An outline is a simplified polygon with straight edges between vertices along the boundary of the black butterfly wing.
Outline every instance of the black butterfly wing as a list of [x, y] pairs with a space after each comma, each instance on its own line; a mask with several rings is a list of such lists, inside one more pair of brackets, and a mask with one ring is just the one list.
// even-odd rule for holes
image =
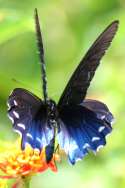
[[[108, 114], [105, 118], [98, 118], [98, 114], [93, 110], [89, 110], [88, 105], [82, 106], [84, 105], [74, 105], [72, 106], [66, 105], [64, 106], [63, 106], [59, 113], [60, 117], [60, 128], [57, 136], [58, 140], [59, 143], [62, 149], [64, 149], [68, 156], [69, 160], [71, 164], [75, 164], [75, 162], [81, 159], [91, 150], [95, 153], [96, 152], [102, 147], [106, 144], [106, 135], [107, 135], [112, 131], [111, 122], [112, 121], [107, 121]], [[102, 106], [101, 109], [97, 108], [98, 111], [103, 109]], [[105, 109], [105, 114], [107, 110], [107, 114], [108, 113], [107, 109]]]
[[118, 21], [115, 21], [109, 25], [104, 31], [97, 39], [93, 44], [86, 54], [84, 58], [81, 61], [79, 65], [73, 74], [66, 87], [59, 101], [58, 105], [61, 106], [67, 104], [81, 104], [86, 95], [87, 91], [88, 88], [92, 79], [99, 64], [101, 59], [110, 45], [111, 42], [117, 30], [118, 26]]
[[106, 121], [107, 123], [112, 124], [114, 122], [114, 118], [112, 114], [109, 110], [106, 104], [103, 103], [99, 101], [90, 99], [86, 99], [80, 104], [87, 108], [91, 110], [96, 113], [98, 119], [101, 119]]
[[14, 130], [20, 134], [22, 138], [22, 142], [21, 146], [23, 150], [24, 150], [27, 143], [31, 145], [32, 147], [40, 150], [45, 146], [49, 144], [54, 135], [54, 130], [50, 127], [48, 126], [47, 119], [47, 114], [46, 107], [42, 100], [37, 97], [28, 91], [24, 89], [20, 88], [15, 88], [9, 97], [8, 101], [8, 105], [9, 109], [8, 110], [8, 115], [12, 122]]

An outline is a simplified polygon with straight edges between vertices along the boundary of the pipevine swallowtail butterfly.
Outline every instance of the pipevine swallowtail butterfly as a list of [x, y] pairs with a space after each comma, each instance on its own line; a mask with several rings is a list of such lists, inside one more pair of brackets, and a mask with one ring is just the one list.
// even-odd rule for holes
[[75, 164], [76, 161], [83, 158], [91, 149], [94, 152], [96, 152], [102, 147], [106, 144], [106, 137], [112, 130], [113, 116], [106, 105], [99, 101], [90, 99], [85, 99], [87, 92], [87, 90], [98, 66], [101, 59], [110, 45], [115, 35], [118, 28], [118, 21], [112, 22], [102, 33], [93, 44], [88, 51], [84, 57], [71, 77], [59, 100], [57, 105], [53, 100], [49, 99], [47, 89], [46, 68], [45, 66], [43, 45], [37, 9], [35, 9], [35, 24], [38, 46], [39, 54], [41, 65], [42, 76], [43, 86], [43, 92], [44, 100], [40, 99], [32, 93], [22, 88], [17, 88], [13, 90], [9, 97], [8, 102], [8, 115], [12, 122], [14, 130], [20, 134], [22, 139], [21, 144], [22, 151], [24, 150], [27, 143], [31, 145], [33, 149], [37, 149], [41, 151], [44, 146], [46, 149], [46, 159], [48, 163], [51, 159], [55, 149], [55, 137], [56, 137], [60, 146], [66, 153], [71, 164]]

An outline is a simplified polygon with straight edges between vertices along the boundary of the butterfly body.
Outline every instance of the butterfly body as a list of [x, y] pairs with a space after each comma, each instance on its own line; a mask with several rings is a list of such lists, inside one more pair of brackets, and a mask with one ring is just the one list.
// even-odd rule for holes
[[43, 86], [43, 100], [39, 98], [32, 93], [22, 88], [15, 88], [9, 97], [8, 102], [8, 115], [12, 122], [14, 130], [21, 135], [22, 141], [21, 147], [23, 151], [28, 143], [32, 148], [37, 149], [40, 151], [45, 147], [46, 153], [46, 159], [48, 163], [53, 156], [55, 149], [55, 140], [56, 138], [60, 146], [66, 153], [71, 164], [75, 164], [78, 160], [83, 158], [90, 150], [95, 153], [102, 147], [106, 144], [106, 137], [112, 130], [113, 115], [105, 104], [99, 101], [90, 99], [85, 99], [88, 88], [98, 66], [102, 57], [109, 46], [117, 30], [118, 26], [118, 21], [115, 21], [109, 25], [93, 44], [86, 54], [73, 74], [60, 98], [59, 102], [56, 104], [53, 100], [49, 99], [47, 89], [47, 83], [44, 58], [44, 53], [41, 34], [40, 30], [40, 26], [38, 17], [37, 10], [35, 10], [35, 17], [36, 29], [42, 74]]
[[49, 123], [51, 127], [56, 128], [57, 126], [57, 124], [58, 112], [56, 103], [52, 100], [48, 100], [47, 103], [47, 113], [48, 125]]

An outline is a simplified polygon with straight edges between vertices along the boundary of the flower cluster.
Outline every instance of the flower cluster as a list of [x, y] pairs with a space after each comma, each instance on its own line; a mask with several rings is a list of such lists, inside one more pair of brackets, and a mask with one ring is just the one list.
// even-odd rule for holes
[[40, 173], [48, 169], [49, 167], [52, 171], [56, 172], [57, 170], [56, 166], [55, 161], [59, 160], [59, 156], [56, 154], [55, 153], [52, 159], [49, 163], [46, 162], [45, 149], [42, 150], [41, 153], [37, 150], [33, 150], [28, 144], [24, 151], [21, 150], [20, 146], [20, 142], [19, 140], [14, 144], [10, 144], [6, 145], [5, 152], [2, 152], [0, 155], [0, 170], [1, 170], [6, 174], [0, 177], [4, 179], [16, 178], [25, 177], [29, 177], [35, 174], [36, 173]]

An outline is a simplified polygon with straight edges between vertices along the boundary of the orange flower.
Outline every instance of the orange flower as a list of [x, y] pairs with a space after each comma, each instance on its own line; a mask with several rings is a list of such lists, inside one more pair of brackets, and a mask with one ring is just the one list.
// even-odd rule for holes
[[56, 172], [57, 170], [55, 163], [56, 162], [54, 161], [59, 159], [59, 157], [56, 153], [50, 162], [48, 163], [46, 163], [45, 149], [44, 148], [40, 154], [38, 150], [33, 150], [28, 144], [24, 152], [20, 148], [20, 143], [19, 141], [15, 144], [9, 144], [9, 146], [6, 152], [0, 154], [0, 169], [8, 176], [1, 176], [4, 178], [16, 178], [21, 177], [30, 176], [36, 173], [40, 173], [48, 169], [49, 167], [52, 171]]

